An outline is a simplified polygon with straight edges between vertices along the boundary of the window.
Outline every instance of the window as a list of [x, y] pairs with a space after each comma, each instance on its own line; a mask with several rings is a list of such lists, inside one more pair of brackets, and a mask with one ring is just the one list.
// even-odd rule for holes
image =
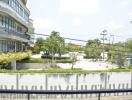
[[0, 27], [2, 27], [2, 16], [0, 14]]
[[2, 26], [4, 29], [5, 25], [5, 17], [2, 16]]
[[6, 3], [11, 7], [22, 17], [26, 20], [28, 20], [29, 16], [29, 15], [19, 3], [17, 0], [8, 0]]

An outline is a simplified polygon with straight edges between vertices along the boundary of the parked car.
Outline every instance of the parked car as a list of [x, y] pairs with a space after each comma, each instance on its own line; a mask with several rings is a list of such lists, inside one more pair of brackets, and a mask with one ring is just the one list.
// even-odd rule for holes
[[50, 57], [49, 53], [45, 53], [41, 55], [41, 58], [50, 58], [51, 56]]

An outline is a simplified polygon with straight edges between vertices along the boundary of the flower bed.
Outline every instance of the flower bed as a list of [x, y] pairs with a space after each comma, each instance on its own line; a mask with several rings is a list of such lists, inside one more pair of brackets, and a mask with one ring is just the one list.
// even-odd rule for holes
[[25, 52], [9, 52], [5, 54], [6, 53], [1, 53], [0, 56], [0, 63], [3, 64], [9, 63], [11, 60], [18, 60], [23, 59], [30, 56], [31, 55], [31, 51], [27, 51]]

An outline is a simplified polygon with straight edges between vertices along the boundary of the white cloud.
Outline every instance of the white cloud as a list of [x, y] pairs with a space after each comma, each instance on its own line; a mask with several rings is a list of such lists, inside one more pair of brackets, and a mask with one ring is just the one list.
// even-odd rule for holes
[[124, 0], [119, 3], [123, 6], [127, 6], [130, 2], [129, 0]]
[[132, 11], [128, 13], [128, 16], [132, 17]]
[[36, 29], [37, 30], [45, 29], [52, 30], [58, 29], [58, 25], [54, 22], [48, 19], [39, 18], [35, 18], [34, 21], [34, 26]]
[[107, 24], [107, 28], [110, 30], [116, 30], [120, 29], [124, 27], [124, 25], [113, 21], [112, 21]]
[[45, 8], [47, 4], [46, 2], [43, 2], [38, 5], [42, 8]]
[[93, 14], [97, 12], [98, 8], [98, 0], [60, 0], [60, 11], [62, 12], [76, 14]]
[[82, 22], [83, 23], [81, 19], [77, 17], [75, 17], [72, 21], [72, 25], [76, 27], [80, 26], [81, 24], [82, 26]]

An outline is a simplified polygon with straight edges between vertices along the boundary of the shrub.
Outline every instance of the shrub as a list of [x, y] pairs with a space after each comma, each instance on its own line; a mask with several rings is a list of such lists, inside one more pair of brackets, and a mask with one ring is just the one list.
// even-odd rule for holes
[[[22, 63], [52, 63], [52, 59], [42, 58], [44, 59], [38, 58], [27, 58], [23, 59], [17, 62]], [[60, 59], [53, 60], [57, 63], [70, 63], [74, 62], [70, 59], [64, 58], [62, 58]]]
[[[58, 60], [62, 60], [63, 58], [63, 60], [70, 59], [70, 57], [54, 57], [54, 59]], [[52, 59], [52, 56], [44, 56], [46, 57], [42, 57], [42, 59]]]
[[47, 63], [52, 61], [50, 59], [46, 59], [36, 58], [27, 58], [25, 59], [24, 59], [20, 61], [17, 62], [22, 63]]
[[132, 69], [132, 64], [131, 65], [130, 63], [129, 68]]
[[31, 55], [31, 51], [27, 51], [25, 52], [9, 52], [5, 54], [5, 53], [0, 54], [0, 64], [3, 66], [8, 65], [8, 63], [12, 60], [18, 60], [23, 59], [30, 56]]

